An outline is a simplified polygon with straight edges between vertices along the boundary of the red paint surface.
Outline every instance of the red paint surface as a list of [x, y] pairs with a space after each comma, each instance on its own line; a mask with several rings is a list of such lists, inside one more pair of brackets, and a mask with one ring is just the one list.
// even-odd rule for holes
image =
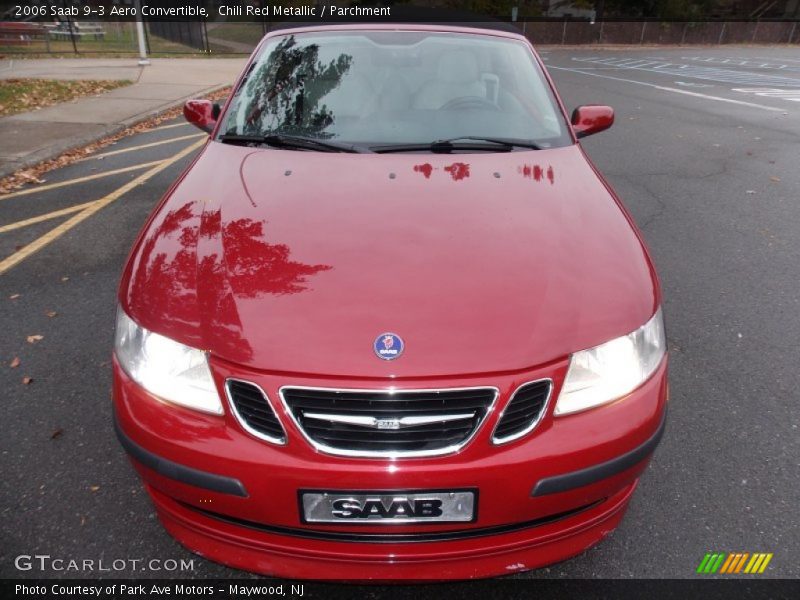
[[414, 165], [414, 171], [422, 173], [426, 179], [429, 179], [433, 170], [432, 164], [428, 163], [424, 163], [422, 164]]
[[614, 124], [614, 112], [612, 108], [604, 105], [585, 105], [577, 108], [573, 113], [571, 121], [574, 131], [578, 136], [583, 137], [606, 130]]
[[[286, 577], [340, 578], [398, 578], [431, 579], [481, 577], [504, 574], [506, 565], [521, 562], [531, 569], [575, 554], [598, 542], [617, 525], [610, 515], [621, 516], [631, 489], [647, 465], [648, 459], [617, 475], [573, 491], [533, 498], [530, 491], [541, 478], [589, 467], [628, 452], [652, 436], [661, 421], [666, 401], [666, 363], [645, 385], [622, 401], [565, 418], [553, 418], [552, 405], [535, 434], [500, 448], [490, 444], [491, 432], [513, 389], [523, 382], [550, 376], [556, 380], [556, 395], [568, 365], [566, 361], [516, 374], [439, 379], [436, 384], [453, 388], [493, 383], [501, 390], [498, 406], [473, 439], [457, 456], [389, 461], [324, 456], [305, 443], [289, 418], [282, 419], [290, 441], [287, 447], [270, 446], [246, 433], [229, 413], [219, 418], [164, 404], [143, 392], [114, 364], [115, 413], [122, 430], [133, 441], [170, 460], [197, 469], [239, 479], [247, 491], [247, 499], [207, 491], [169, 479], [133, 461], [170, 532], [189, 547], [207, 557], [253, 571]], [[466, 486], [479, 488], [479, 516], [476, 523], [433, 525], [325, 525], [300, 523], [297, 489], [345, 490], [352, 489], [460, 489]], [[562, 521], [505, 534], [448, 542], [401, 544], [351, 544], [260, 532], [211, 519], [177, 503], [262, 524], [299, 530], [392, 533], [464, 530], [529, 521], [586, 505], [610, 497], [595, 508]], [[362, 380], [299, 376], [249, 370], [212, 359], [212, 369], [218, 386], [230, 375], [258, 383], [274, 403], [279, 386], [366, 387], [375, 383]], [[410, 389], [431, 385], [429, 380], [409, 380], [400, 385]]]
[[444, 166], [444, 171], [448, 172], [454, 181], [460, 181], [470, 176], [470, 165], [462, 162], [456, 162], [450, 165]]
[[553, 166], [548, 166], [546, 170], [539, 164], [533, 165], [525, 164], [518, 168], [518, 172], [520, 172], [524, 178], [532, 179], [537, 182], [541, 182], [545, 176], [551, 184], [555, 184], [555, 172]]
[[[591, 168], [577, 145], [543, 152], [554, 170], [568, 174], [537, 190], [537, 203], [531, 203], [529, 179], [503, 179], [501, 190], [491, 174], [508, 168], [519, 153], [471, 154], [471, 176], [456, 182], [449, 177], [389, 181], [386, 172], [412, 170], [419, 158], [412, 155], [358, 155], [249, 149], [211, 142], [171, 196], [158, 209], [136, 245], [122, 279], [120, 300], [131, 316], [146, 327], [237, 364], [284, 371], [381, 377], [427, 376], [512, 370], [542, 364], [634, 330], [651, 317], [660, 299], [646, 251], [624, 213]], [[370, 346], [376, 335], [389, 329], [403, 337], [408, 349], [398, 361], [376, 361]], [[434, 155], [428, 160], [435, 170], [451, 166], [452, 157]], [[337, 348], [336, 352], [319, 352], [317, 348]], [[358, 193], [352, 187], [358, 171]]]
[[[194, 552], [236, 567], [284, 577], [343, 578], [464, 578], [506, 574], [513, 563], [532, 568], [567, 558], [603, 539], [618, 523], [646, 460], [618, 475], [574, 491], [533, 499], [529, 493], [539, 479], [589, 467], [626, 453], [648, 439], [657, 428], [666, 405], [666, 361], [647, 383], [623, 400], [583, 413], [554, 419], [552, 402], [535, 432], [505, 446], [492, 446], [490, 435], [513, 390], [525, 382], [549, 376], [554, 382], [553, 400], [558, 397], [571, 353], [635, 330], [651, 316], [662, 299], [649, 256], [628, 215], [577, 145], [526, 154], [549, 165], [522, 165], [522, 177], [497, 180], [491, 174], [513, 168], [524, 152], [471, 154], [469, 163], [451, 163], [453, 156], [401, 154], [337, 154], [249, 149], [212, 142], [156, 210], [136, 243], [122, 277], [119, 298], [122, 307], [144, 327], [206, 351], [218, 389], [229, 376], [259, 383], [274, 404], [279, 386], [436, 388], [493, 385], [501, 391], [496, 406], [470, 443], [458, 455], [393, 461], [330, 457], [315, 451], [275, 403], [290, 442], [282, 448], [270, 445], [246, 433], [227, 409], [220, 418], [165, 404], [136, 386], [114, 365], [114, 408], [122, 430], [140, 446], [172, 462], [241, 480], [250, 496], [241, 499], [188, 486], [136, 465], [168, 530]], [[185, 504], [266, 525], [303, 529], [297, 506], [297, 489], [437, 489], [478, 487], [478, 522], [458, 525], [390, 526], [392, 532], [436, 531], [521, 523], [606, 499], [596, 507], [570, 519], [514, 532], [459, 541], [413, 544], [339, 543], [259, 532], [203, 517]], [[378, 361], [371, 348], [376, 335], [389, 329], [403, 337], [407, 349], [398, 361]], [[311, 26], [306, 30], [395, 29], [394, 24]], [[324, 531], [385, 532], [389, 526], [316, 526]], [[420, 171], [427, 180], [388, 180], [386, 172]], [[551, 185], [536, 187], [536, 202], [531, 202], [531, 180], [545, 177]], [[526, 41], [516, 34], [492, 31], [491, 35]], [[409, 28], [440, 31], [439, 24]], [[451, 176], [429, 177], [438, 168]]]

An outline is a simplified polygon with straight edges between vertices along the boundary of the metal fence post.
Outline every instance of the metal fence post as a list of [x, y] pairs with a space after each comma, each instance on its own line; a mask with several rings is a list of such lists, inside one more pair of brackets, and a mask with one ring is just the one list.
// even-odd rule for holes
[[685, 22], [683, 30], [680, 44], [682, 45], [684, 44], [688, 26], [689, 24], [689, 22]]
[[723, 22], [718, 41], [718, 45], [721, 45], [724, 35], [727, 22]]
[[601, 21], [600, 25], [598, 41], [598, 44], [602, 44], [603, 35], [604, 21]]
[[565, 40], [567, 24], [567, 20], [565, 19], [563, 23], [562, 34], [561, 45], [565, 45]]
[[757, 34], [760, 21], [757, 20], [755, 25], [751, 42], [755, 42], [755, 41]]
[[640, 45], [643, 45], [643, 41], [644, 39], [646, 26], [647, 22], [645, 21], [643, 21], [641, 34], [640, 39]]
[[791, 44], [796, 29], [797, 23], [797, 21], [795, 21], [790, 32], [788, 41], [787, 43]]
[[149, 65], [150, 61], [147, 57], [147, 53], [144, 30], [143, 19], [141, 12], [141, 4], [139, 0], [136, 0], [136, 25], [139, 54], [139, 59], [138, 64], [141, 66]]

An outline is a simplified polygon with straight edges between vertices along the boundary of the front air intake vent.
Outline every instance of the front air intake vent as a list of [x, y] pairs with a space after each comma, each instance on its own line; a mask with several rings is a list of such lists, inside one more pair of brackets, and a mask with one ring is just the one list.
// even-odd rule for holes
[[286, 434], [267, 398], [265, 393], [257, 385], [239, 380], [229, 379], [226, 383], [226, 391], [235, 416], [245, 430], [257, 437], [275, 444], [286, 444]]
[[548, 379], [525, 384], [518, 388], [514, 393], [505, 408], [499, 420], [492, 438], [493, 443], [500, 444], [515, 440], [530, 432], [537, 426], [543, 415], [552, 390], [552, 381]]
[[414, 457], [442, 455], [458, 451], [472, 438], [491, 409], [498, 392], [494, 387], [420, 390], [348, 390], [293, 387], [283, 387], [280, 392], [287, 409], [308, 441], [319, 450], [336, 455], [375, 457]]

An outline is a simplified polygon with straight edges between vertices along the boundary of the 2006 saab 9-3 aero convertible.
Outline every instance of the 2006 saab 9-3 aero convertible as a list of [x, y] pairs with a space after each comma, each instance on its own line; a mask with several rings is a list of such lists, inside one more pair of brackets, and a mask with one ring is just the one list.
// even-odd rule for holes
[[117, 434], [141, 476], [166, 529], [190, 550], [233, 567], [290, 578], [427, 579], [483, 577], [529, 569], [565, 559], [597, 543], [616, 527], [662, 433], [667, 401], [667, 358], [659, 284], [647, 250], [629, 215], [576, 140], [612, 125], [614, 111], [604, 106], [581, 106], [568, 118], [531, 44], [517, 33], [487, 26], [341, 25], [289, 27], [269, 33], [257, 48], [224, 109], [202, 100], [187, 102], [185, 116], [211, 134], [207, 144], [162, 200], [136, 242], [121, 281], [114, 359], [114, 403]]

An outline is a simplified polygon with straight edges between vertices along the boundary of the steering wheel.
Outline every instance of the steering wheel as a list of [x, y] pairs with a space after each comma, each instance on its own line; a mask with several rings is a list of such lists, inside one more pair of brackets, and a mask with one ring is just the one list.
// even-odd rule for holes
[[499, 110], [498, 106], [492, 102], [479, 96], [464, 96], [451, 99], [441, 106], [440, 106], [438, 110], [457, 110], [471, 108], [488, 108], [494, 110]]

